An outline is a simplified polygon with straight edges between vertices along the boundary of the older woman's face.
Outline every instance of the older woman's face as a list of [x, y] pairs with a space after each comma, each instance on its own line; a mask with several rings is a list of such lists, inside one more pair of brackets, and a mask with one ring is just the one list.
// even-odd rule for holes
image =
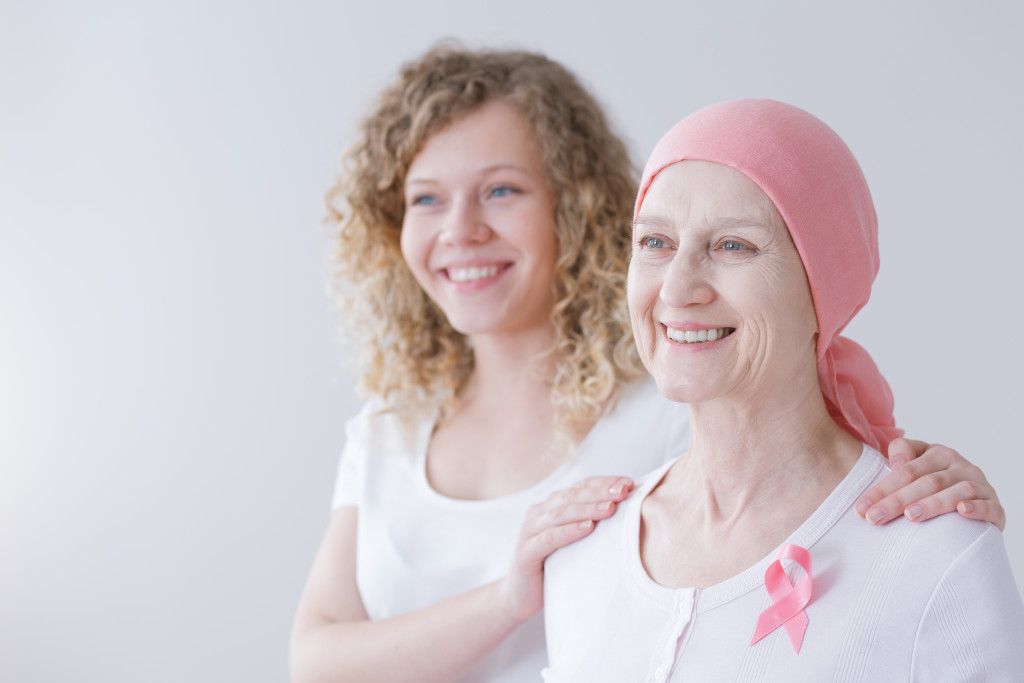
[[643, 362], [665, 396], [675, 401], [697, 403], [721, 397], [756, 400], [771, 396], [772, 392], [799, 390], [798, 383], [816, 383], [815, 340], [817, 326], [810, 292], [802, 262], [781, 217], [767, 196], [745, 174], [724, 165], [700, 161], [684, 161], [661, 170], [649, 188], [634, 226], [632, 259], [629, 270], [628, 295], [633, 330]]

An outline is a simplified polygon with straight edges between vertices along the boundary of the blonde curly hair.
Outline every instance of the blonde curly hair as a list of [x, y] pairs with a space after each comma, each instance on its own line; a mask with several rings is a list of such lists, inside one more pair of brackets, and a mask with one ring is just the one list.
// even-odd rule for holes
[[399, 241], [405, 211], [404, 180], [412, 162], [430, 136], [494, 99], [510, 104], [524, 116], [535, 137], [556, 200], [555, 215], [559, 253], [555, 270], [555, 304], [550, 315], [557, 339], [551, 351], [557, 368], [551, 381], [556, 424], [569, 433], [598, 417], [621, 383], [644, 375], [632, 338], [626, 300], [626, 278], [631, 236], [629, 223], [636, 191], [633, 169], [625, 144], [613, 134], [598, 103], [563, 66], [541, 55], [522, 51], [467, 50], [445, 43], [404, 66], [397, 81], [380, 95], [375, 112], [362, 122], [360, 139], [344, 156], [344, 175], [328, 194], [328, 225], [337, 239], [333, 255], [338, 298], [349, 332], [361, 342], [364, 371], [360, 388], [382, 398], [392, 410], [431, 399], [449, 404], [473, 370], [474, 359], [469, 340], [451, 327], [441, 310], [425, 294], [404, 262]]

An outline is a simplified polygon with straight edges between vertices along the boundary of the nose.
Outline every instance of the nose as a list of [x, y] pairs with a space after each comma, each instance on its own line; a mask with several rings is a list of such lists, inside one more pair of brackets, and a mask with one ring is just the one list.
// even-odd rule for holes
[[486, 242], [492, 234], [479, 203], [471, 198], [459, 197], [452, 200], [449, 210], [445, 215], [439, 240], [446, 244], [452, 246], [461, 246], [479, 244]]
[[713, 300], [715, 293], [709, 277], [711, 266], [706, 258], [699, 252], [687, 252], [680, 249], [665, 272], [660, 292], [660, 299], [670, 308], [685, 308], [689, 306], [707, 304]]

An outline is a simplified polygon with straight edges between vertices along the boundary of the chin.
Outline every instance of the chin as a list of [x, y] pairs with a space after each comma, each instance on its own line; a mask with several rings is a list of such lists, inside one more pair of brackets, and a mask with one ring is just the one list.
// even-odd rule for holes
[[682, 381], [678, 378], [661, 376], [655, 374], [655, 380], [660, 392], [667, 399], [679, 403], [700, 403], [711, 398], [706, 382]]
[[448, 310], [444, 311], [446, 318], [451, 326], [458, 332], [467, 335], [485, 334], [501, 327], [503, 321], [500, 315], [495, 315], [494, 309], [467, 310], [463, 308], [456, 310]]

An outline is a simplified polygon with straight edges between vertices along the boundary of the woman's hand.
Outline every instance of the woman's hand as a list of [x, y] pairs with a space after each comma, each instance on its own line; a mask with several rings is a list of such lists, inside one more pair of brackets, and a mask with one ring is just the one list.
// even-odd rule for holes
[[529, 508], [521, 529], [510, 571], [502, 581], [501, 592], [503, 602], [511, 615], [523, 620], [537, 613], [543, 607], [543, 563], [552, 552], [590, 534], [593, 530], [596, 522], [609, 517], [614, 513], [617, 503], [622, 501], [633, 487], [633, 482], [629, 478], [601, 476], [581, 480], [569, 488], [552, 493], [545, 501]]
[[965, 517], [992, 523], [1002, 530], [1005, 526], [1005, 512], [994, 489], [987, 480], [983, 472], [954, 450], [941, 445], [930, 445], [925, 442], [900, 438], [890, 442], [888, 455], [892, 472], [862, 497], [856, 508], [857, 513], [875, 525], [886, 523], [902, 514], [912, 521], [919, 522], [955, 510]]

